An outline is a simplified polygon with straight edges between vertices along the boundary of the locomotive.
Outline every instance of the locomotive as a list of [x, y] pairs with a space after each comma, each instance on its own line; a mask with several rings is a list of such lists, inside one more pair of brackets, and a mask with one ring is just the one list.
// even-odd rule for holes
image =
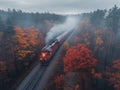
[[58, 36], [52, 43], [45, 45], [46, 46], [42, 48], [40, 54], [40, 58], [39, 59], [41, 64], [44, 65], [48, 65], [50, 61], [54, 55], [55, 53], [63, 42], [64, 42], [66, 38], [71, 32], [72, 31], [66, 31], [66, 32]]

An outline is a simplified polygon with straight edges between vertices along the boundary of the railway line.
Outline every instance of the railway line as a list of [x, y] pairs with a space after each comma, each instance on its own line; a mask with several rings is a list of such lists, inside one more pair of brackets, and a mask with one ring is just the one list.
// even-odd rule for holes
[[35, 88], [37, 84], [41, 79], [47, 67], [43, 66], [39, 64], [31, 71], [31, 72], [22, 82], [17, 89], [18, 90], [35, 90]]
[[42, 78], [42, 74], [46, 71], [44, 70], [47, 68], [42, 66], [39, 70], [40, 71], [36, 71], [38, 72], [33, 76], [31, 81], [25, 85], [24, 90], [34, 90], [34, 88], [35, 88], [37, 84], [40, 80]]
[[[43, 90], [45, 85], [46, 85], [47, 82], [49, 78], [50, 74], [54, 68], [55, 67], [56, 59], [59, 55], [60, 51], [61, 53], [62, 47], [62, 43], [61, 45], [57, 51], [58, 52], [55, 52], [54, 56], [51, 58], [50, 63], [46, 66], [47, 65], [43, 65], [40, 63], [36, 66], [35, 66], [28, 76], [24, 79], [18, 87], [17, 90]], [[73, 33], [69, 33], [71, 34], [67, 36], [66, 40], [70, 39], [70, 37], [72, 37], [75, 31], [71, 32]]]

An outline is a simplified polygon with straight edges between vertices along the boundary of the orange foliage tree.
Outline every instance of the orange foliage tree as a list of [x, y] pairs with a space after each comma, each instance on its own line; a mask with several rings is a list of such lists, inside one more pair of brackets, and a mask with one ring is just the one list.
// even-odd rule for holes
[[63, 46], [64, 44], [64, 49], [65, 51], [68, 50], [69, 46], [70, 47], [68, 42], [64, 42]]
[[114, 85], [115, 90], [120, 90], [120, 59], [113, 61], [113, 64], [111, 68], [107, 68], [109, 69], [111, 69], [106, 72], [107, 79], [110, 83], [110, 85]]
[[39, 45], [39, 42], [40, 42], [42, 45], [44, 40], [41, 40], [41, 43], [39, 40], [38, 42], [39, 38], [38, 39], [39, 35], [38, 30], [37, 30], [34, 28], [28, 28], [24, 29], [18, 26], [15, 27], [15, 33], [16, 31], [15, 37], [17, 41], [17, 44], [15, 48], [16, 54], [17, 59], [19, 60], [23, 60], [26, 56], [27, 55], [29, 55], [31, 58], [36, 55], [34, 54], [37, 48], [36, 49], [37, 45]]
[[90, 46], [91, 42], [90, 41], [90, 34], [87, 30], [85, 33], [84, 31], [83, 37], [84, 43], [88, 46]]
[[86, 45], [79, 44], [81, 45], [74, 46], [69, 49], [68, 50], [66, 53], [66, 54], [63, 60], [65, 61], [63, 61], [64, 63], [64, 70], [65, 72], [74, 70], [79, 69], [83, 69], [91, 67], [94, 67], [95, 66], [97, 61], [93, 56], [92, 52], [88, 49], [84, 46]]
[[99, 46], [103, 44], [103, 41], [101, 37], [97, 37], [96, 40], [96, 45], [100, 45]]
[[103, 39], [105, 35], [105, 31], [103, 30], [95, 30], [94, 35], [95, 33], [95, 39], [96, 49], [102, 50], [104, 45], [103, 46], [104, 42]]

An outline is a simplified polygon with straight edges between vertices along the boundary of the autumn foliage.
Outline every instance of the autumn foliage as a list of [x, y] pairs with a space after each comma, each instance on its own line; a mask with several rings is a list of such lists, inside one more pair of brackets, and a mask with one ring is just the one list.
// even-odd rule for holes
[[[36, 50], [36, 48], [35, 47], [39, 45], [39, 41], [37, 40], [39, 40], [38, 35], [39, 37], [39, 32], [34, 28], [26, 28], [24, 29], [18, 26], [15, 27], [15, 33], [16, 31], [15, 37], [17, 41], [17, 44], [15, 48], [16, 54], [16, 58], [19, 60], [23, 60], [27, 55], [31, 55], [29, 56], [32, 57], [36, 55], [34, 54]], [[43, 41], [43, 37], [40, 37], [41, 40], [40, 45], [42, 46], [44, 39]]]
[[93, 56], [92, 52], [88, 49], [84, 46], [86, 45], [78, 44], [80, 45], [74, 46], [69, 49], [68, 50], [64, 58], [64, 70], [65, 72], [73, 70], [82, 69], [93, 67], [95, 66], [97, 61]]
[[111, 70], [108, 70], [106, 73], [106, 76], [109, 78], [107, 80], [109, 81], [110, 85], [114, 85], [115, 90], [120, 90], [120, 59], [113, 61], [113, 65], [112, 65], [111, 69], [109, 68], [107, 68]]
[[57, 76], [55, 79], [56, 87], [60, 89], [63, 87], [62, 83], [63, 84], [64, 75], [60, 74], [62, 75]]
[[68, 50], [68, 49], [70, 46], [68, 42], [64, 42], [64, 50]]

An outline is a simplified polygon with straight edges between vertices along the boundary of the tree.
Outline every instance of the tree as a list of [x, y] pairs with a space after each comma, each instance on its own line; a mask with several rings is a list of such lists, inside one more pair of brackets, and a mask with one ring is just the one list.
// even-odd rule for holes
[[90, 43], [91, 38], [90, 33], [87, 29], [83, 34], [83, 38], [85, 39], [83, 39], [85, 44], [88, 46], [90, 46], [91, 42]]
[[60, 74], [62, 75], [60, 75], [55, 78], [55, 82], [56, 84], [57, 90], [61, 90], [63, 87], [63, 83], [64, 75]]
[[[39, 47], [43, 45], [44, 42], [43, 37], [39, 36], [40, 35], [41, 35], [36, 29], [32, 28], [28, 28], [24, 29], [18, 26], [16, 26], [15, 29], [16, 32], [15, 37], [17, 41], [17, 44], [15, 50], [16, 52], [16, 56], [17, 60], [22, 60], [26, 57], [30, 59], [33, 57], [34, 57], [35, 54], [34, 54], [37, 48], [36, 48], [39, 44], [40, 46]], [[39, 40], [41, 41], [38, 41]], [[30, 57], [27, 57], [28, 56]]]
[[0, 16], [0, 32], [5, 30], [5, 23]]
[[64, 49], [65, 51], [69, 49], [69, 47], [70, 47], [68, 42], [64, 42]]
[[119, 29], [120, 15], [120, 9], [117, 9], [119, 8], [115, 5], [112, 9], [109, 10], [109, 13], [107, 17], [106, 18], [106, 22], [107, 28], [115, 33], [117, 33], [118, 29]]
[[8, 17], [5, 23], [7, 24], [3, 27], [6, 27], [2, 29], [4, 29], [3, 32], [4, 32], [3, 37], [6, 39], [10, 39], [12, 35], [13, 36], [15, 34], [14, 25], [14, 20], [12, 20], [12, 17]]
[[13, 22], [12, 17], [8, 17], [5, 23], [5, 26], [3, 26], [4, 31], [3, 29], [2, 39], [2, 43], [1, 47], [3, 52], [3, 58], [2, 59], [6, 61], [7, 70], [10, 72], [10, 71], [14, 71], [15, 70], [14, 61], [14, 43], [15, 45], [14, 36], [15, 32], [14, 27], [14, 20]]
[[109, 80], [110, 85], [113, 85], [115, 89], [116, 90], [120, 90], [120, 59], [113, 61], [113, 64], [111, 68], [108, 67], [107, 72], [106, 70], [106, 75], [108, 82]]
[[95, 44], [99, 46], [103, 44], [103, 41], [101, 37], [97, 37], [95, 41], [97, 43]]
[[67, 50], [66, 54], [63, 61], [64, 63], [64, 70], [65, 72], [77, 70], [82, 69], [93, 67], [95, 66], [97, 61], [93, 56], [92, 52], [88, 49], [84, 46], [86, 45], [79, 44], [81, 45], [74, 46]]
[[106, 10], [101, 10], [97, 9], [99, 10], [93, 12], [91, 15], [90, 19], [91, 23], [94, 27], [101, 28], [104, 26], [104, 22]]

